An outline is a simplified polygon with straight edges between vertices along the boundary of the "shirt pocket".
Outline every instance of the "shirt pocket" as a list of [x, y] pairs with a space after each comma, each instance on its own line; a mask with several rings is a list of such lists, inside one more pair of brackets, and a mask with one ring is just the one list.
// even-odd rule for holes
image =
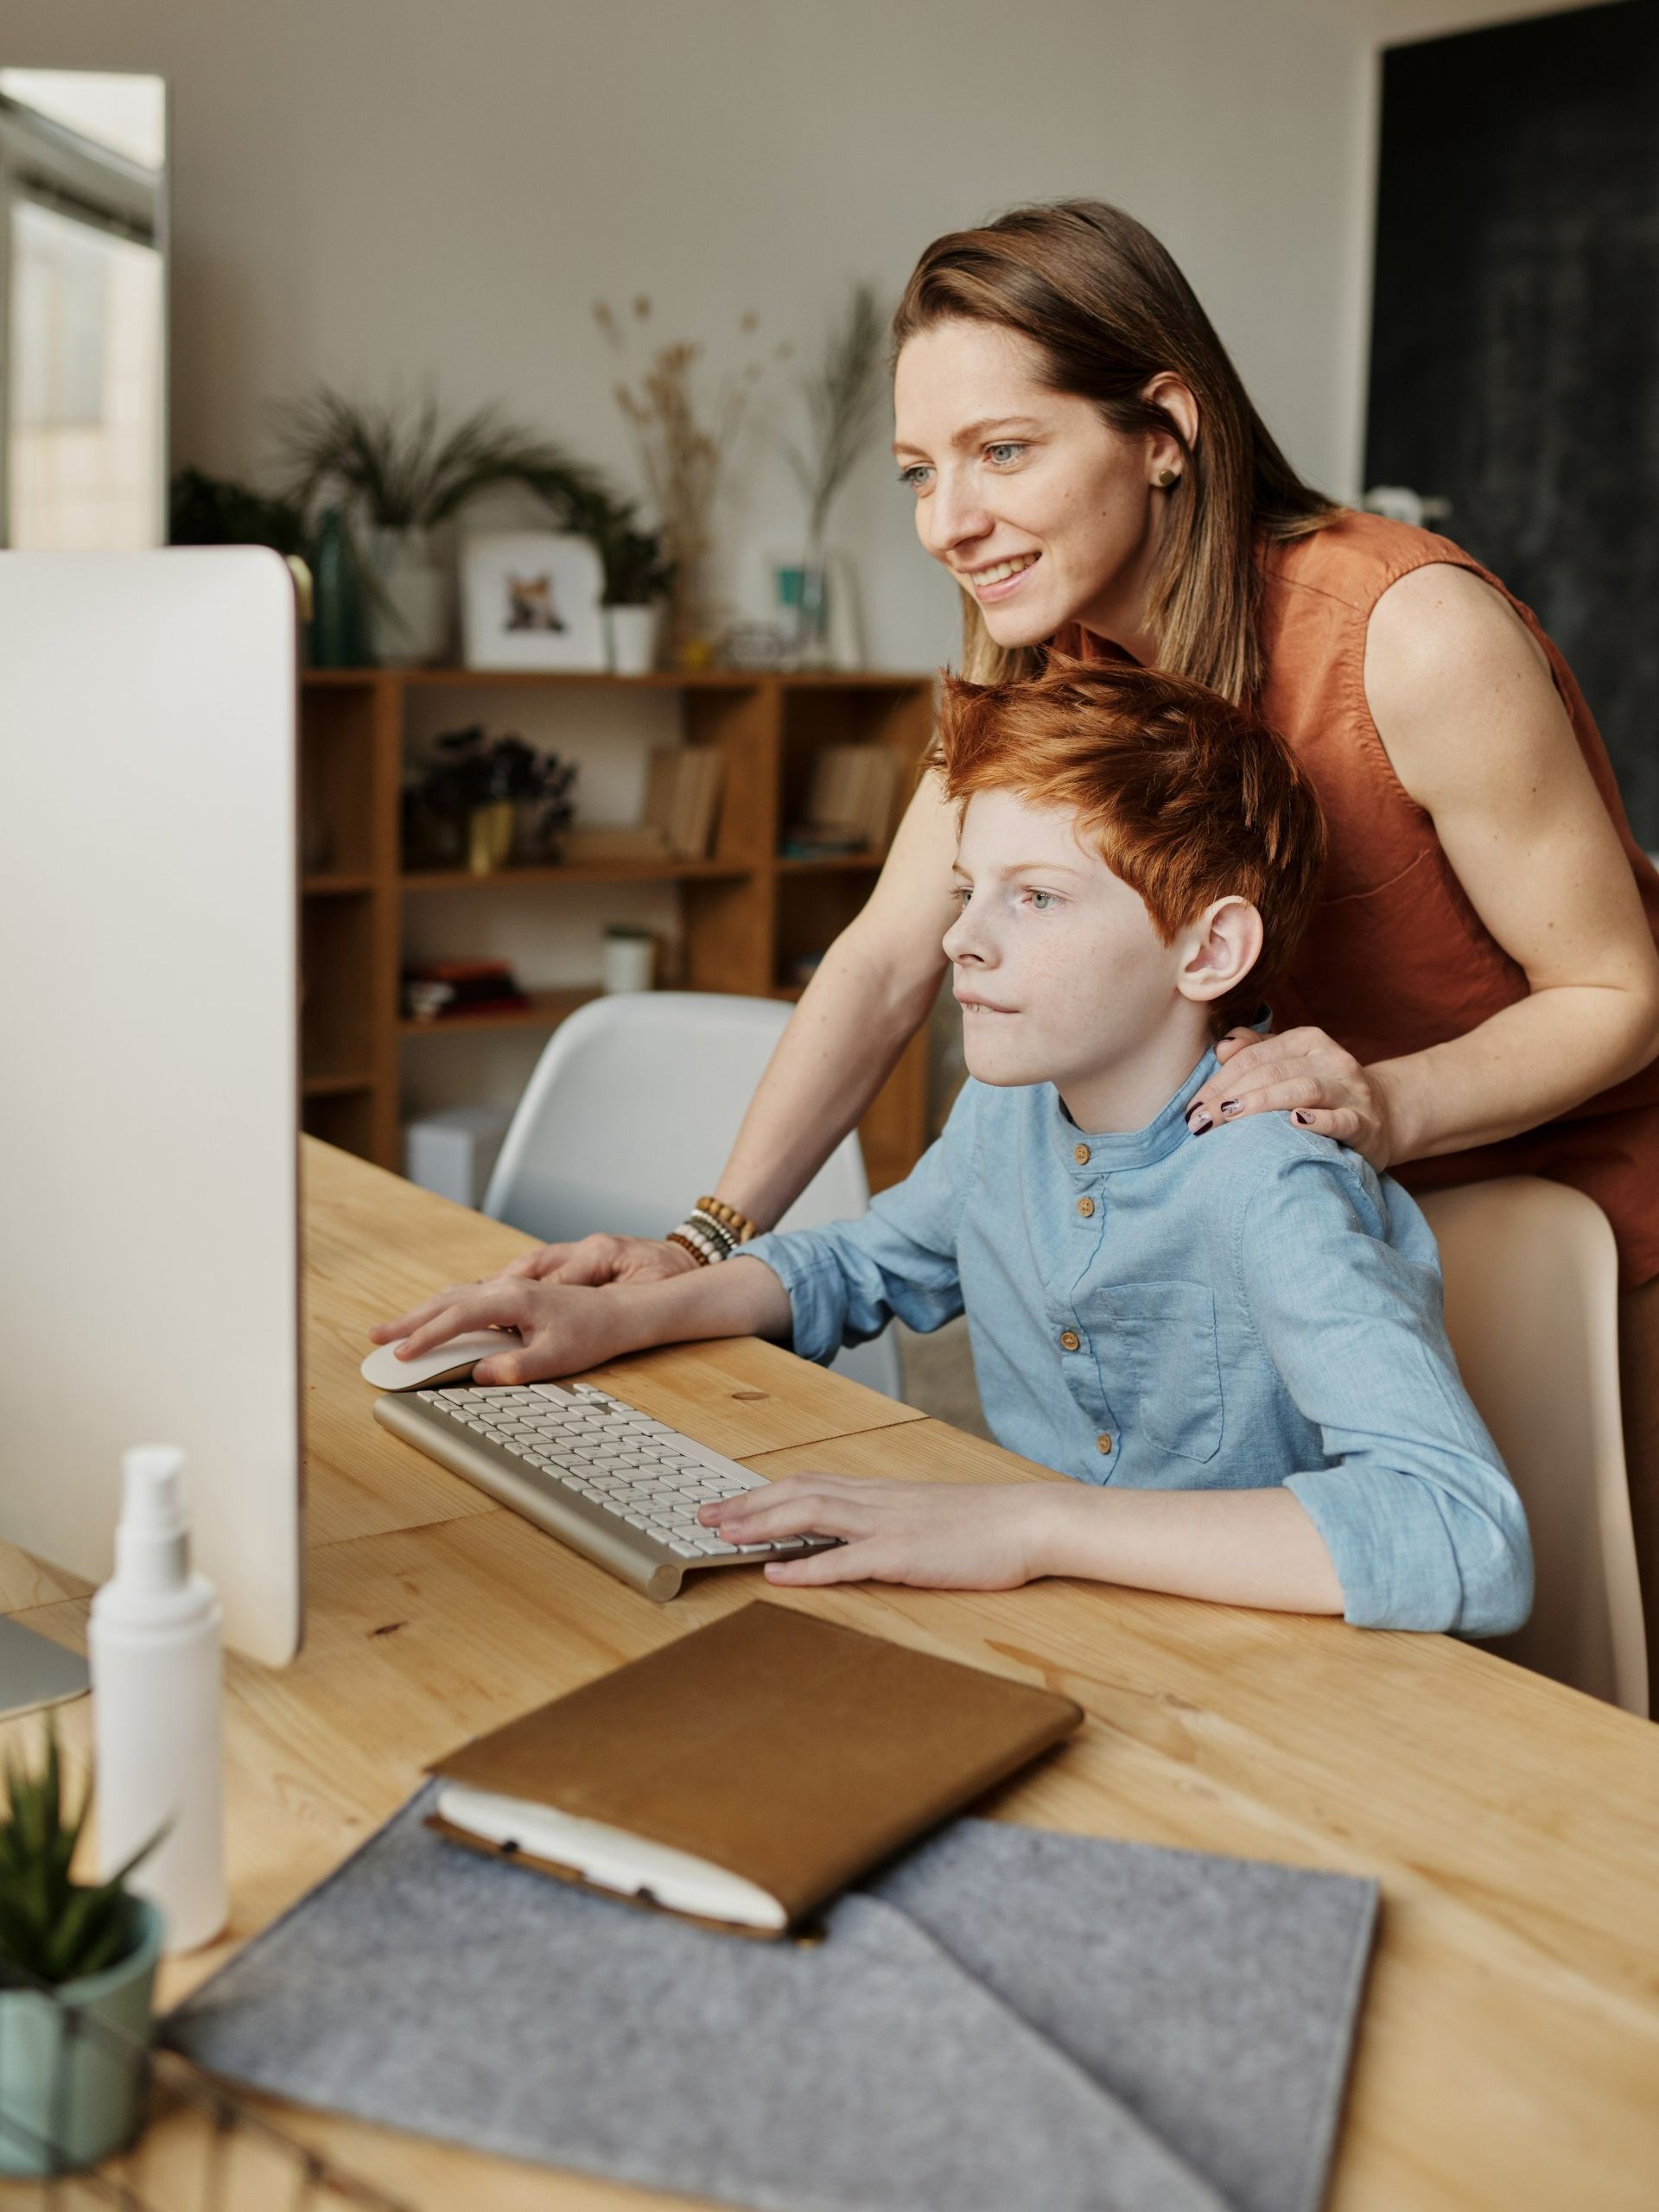
[[1223, 1435], [1224, 1408], [1213, 1294], [1207, 1286], [1185, 1281], [1142, 1282], [1109, 1294], [1109, 1314], [1120, 1349], [1128, 1363], [1135, 1391], [1137, 1426], [1151, 1442], [1166, 1452], [1201, 1464], [1215, 1458]]

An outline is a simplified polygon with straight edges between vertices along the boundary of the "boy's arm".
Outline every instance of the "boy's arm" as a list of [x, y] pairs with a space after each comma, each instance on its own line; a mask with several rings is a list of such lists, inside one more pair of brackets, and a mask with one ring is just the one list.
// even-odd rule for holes
[[1354, 1624], [1491, 1635], [1513, 1630], [1527, 1616], [1532, 1596], [1532, 1559], [1524, 1512], [1497, 1450], [1464, 1386], [1444, 1327], [1440, 1278], [1426, 1227], [1414, 1255], [1376, 1235], [1390, 1196], [1370, 1174], [1325, 1141], [1309, 1138], [1309, 1152], [1290, 1160], [1253, 1197], [1242, 1222], [1237, 1250], [1243, 1288], [1259, 1338], [1299, 1410], [1319, 1428], [1329, 1465], [1292, 1475], [1285, 1485], [1319, 1532], [1343, 1586], [1344, 1615]]
[[962, 1310], [954, 1244], [972, 1154], [972, 1109], [964, 1093], [943, 1136], [904, 1182], [882, 1194], [860, 1220], [761, 1237], [741, 1256], [656, 1281], [617, 1281], [594, 1287], [512, 1275], [453, 1287], [370, 1332], [375, 1343], [400, 1343], [399, 1356], [410, 1359], [464, 1332], [493, 1326], [518, 1330], [523, 1349], [496, 1354], [474, 1370], [474, 1382], [505, 1387], [581, 1371], [629, 1351], [675, 1342], [751, 1333], [790, 1342], [805, 1357], [827, 1361], [842, 1344], [874, 1337], [895, 1311], [918, 1330], [931, 1330]]
[[963, 1312], [957, 1239], [971, 1179], [978, 1099], [971, 1084], [958, 1098], [944, 1132], [905, 1180], [878, 1195], [864, 1216], [811, 1229], [774, 1232], [758, 1239], [745, 1250], [774, 1272], [787, 1294], [792, 1324], [784, 1333], [799, 1357], [825, 1363], [843, 1346], [874, 1338], [895, 1315], [920, 1333], [931, 1332]]
[[1343, 1613], [1354, 1624], [1499, 1634], [1524, 1619], [1532, 1590], [1530, 1552], [1522, 1505], [1463, 1387], [1441, 1322], [1439, 1284], [1427, 1243], [1418, 1261], [1385, 1243], [1347, 1165], [1321, 1144], [1256, 1192], [1238, 1230], [1237, 1261], [1254, 1324], [1285, 1385], [1337, 1464], [1293, 1475], [1283, 1486], [1247, 1491], [1137, 1491], [1071, 1484], [920, 1485], [798, 1476], [704, 1512], [731, 1541], [775, 1540], [810, 1529], [844, 1538], [843, 1548], [766, 1569], [779, 1582], [818, 1583], [868, 1577], [931, 1586], [1007, 1587], [1043, 1574], [1073, 1575], [1226, 1602], [1311, 1612]]

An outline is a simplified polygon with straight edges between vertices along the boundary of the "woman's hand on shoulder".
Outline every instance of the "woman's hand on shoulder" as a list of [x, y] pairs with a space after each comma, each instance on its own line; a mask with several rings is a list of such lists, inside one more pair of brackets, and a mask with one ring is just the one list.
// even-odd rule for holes
[[1233, 1030], [1216, 1045], [1219, 1071], [1195, 1096], [1187, 1110], [1188, 1126], [1197, 1136], [1255, 1113], [1289, 1112], [1300, 1125], [1345, 1144], [1382, 1173], [1398, 1155], [1395, 1109], [1383, 1070], [1366, 1067], [1321, 1029], [1305, 1027], [1263, 1036], [1248, 1027]]
[[499, 1271], [496, 1281], [524, 1280], [593, 1287], [615, 1282], [643, 1283], [667, 1280], [695, 1268], [698, 1262], [682, 1246], [662, 1239], [648, 1239], [599, 1232], [574, 1242], [549, 1243], [520, 1256]]

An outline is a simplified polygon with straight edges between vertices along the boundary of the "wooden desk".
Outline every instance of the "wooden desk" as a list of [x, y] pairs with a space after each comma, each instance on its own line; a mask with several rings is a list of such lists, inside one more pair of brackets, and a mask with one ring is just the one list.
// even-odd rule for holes
[[[1056, 1687], [1084, 1704], [1090, 1725], [1058, 1760], [1001, 1796], [997, 1813], [1033, 1824], [1377, 1876], [1384, 1909], [1330, 2202], [1334, 2212], [1650, 2210], [1659, 2197], [1659, 1730], [1452, 1642], [1055, 1582], [976, 1596], [874, 1587], [771, 1595], [912, 1644]], [[423, 1762], [461, 1739], [742, 1603], [762, 1586], [744, 1573], [696, 1580], [671, 1606], [657, 1608], [378, 1428], [356, 1369], [367, 1325], [434, 1281], [479, 1274], [525, 1240], [321, 1146], [307, 1145], [309, 1621], [305, 1651], [282, 1674], [230, 1662], [228, 1760], [233, 1924], [227, 1943], [167, 1970], [164, 1994], [175, 1999], [334, 1866], [416, 1785]], [[762, 1469], [1008, 1479], [1024, 1463], [760, 1343], [652, 1353], [600, 1374], [651, 1411]], [[292, 2112], [284, 2123], [360, 2173], [432, 2211], [594, 2212], [668, 2200]], [[86, 1593], [16, 1554], [0, 1555], [0, 1603], [67, 1642], [80, 1642]], [[67, 1713], [67, 1734], [85, 1746], [86, 1704]]]

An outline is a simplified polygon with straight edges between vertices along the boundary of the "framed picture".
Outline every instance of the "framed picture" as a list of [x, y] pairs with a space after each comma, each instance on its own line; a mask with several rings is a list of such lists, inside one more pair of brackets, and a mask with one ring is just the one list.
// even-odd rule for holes
[[607, 670], [607, 660], [601, 616], [603, 572], [598, 551], [585, 537], [544, 531], [480, 533], [464, 539], [461, 554], [462, 643], [465, 665], [477, 670]]

